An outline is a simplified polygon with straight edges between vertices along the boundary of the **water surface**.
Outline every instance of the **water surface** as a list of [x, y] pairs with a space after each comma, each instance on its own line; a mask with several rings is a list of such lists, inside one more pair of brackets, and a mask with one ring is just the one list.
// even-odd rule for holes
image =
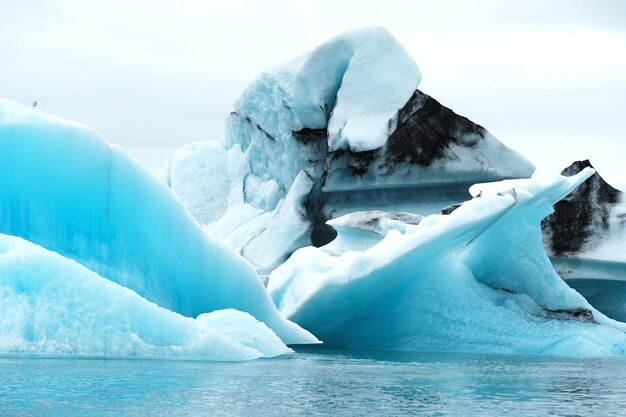
[[307, 348], [279, 358], [235, 363], [213, 363], [186, 361], [141, 360], [0, 358], [0, 416], [210, 416], [231, 415], [254, 416], [364, 415], [503, 416], [554, 416], [623, 415], [626, 408], [626, 358], [580, 359], [533, 357], [331, 351], [321, 348]]

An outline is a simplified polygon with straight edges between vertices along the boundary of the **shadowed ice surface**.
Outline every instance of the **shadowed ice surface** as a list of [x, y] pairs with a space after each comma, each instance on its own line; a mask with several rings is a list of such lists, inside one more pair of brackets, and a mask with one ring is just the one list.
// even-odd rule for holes
[[462, 415], [499, 416], [506, 415], [545, 416], [621, 415], [626, 406], [626, 359], [614, 357], [597, 359], [568, 359], [525, 356], [499, 356], [348, 351], [332, 351], [321, 348], [307, 348], [281, 358], [235, 363], [209, 363], [184, 361], [40, 359], [0, 358], [0, 416], [54, 415], [59, 416], [122, 416], [274, 415]]

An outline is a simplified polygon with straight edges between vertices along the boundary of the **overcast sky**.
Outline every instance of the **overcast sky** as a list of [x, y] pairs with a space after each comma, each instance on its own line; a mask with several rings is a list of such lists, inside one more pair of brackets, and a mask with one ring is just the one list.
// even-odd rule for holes
[[576, 159], [589, 158], [607, 180], [626, 191], [626, 1], [411, 1], [407, 0], [365, 1], [229, 1], [212, 4], [207, 1], [123, 0], [90, 1], [78, 0], [0, 0], [0, 96], [29, 104], [36, 99], [44, 111], [90, 125], [100, 131], [108, 141], [119, 144], [155, 171], [182, 144], [197, 140], [222, 140], [225, 118], [236, 98], [259, 71], [305, 52], [338, 33], [365, 26], [383, 26], [395, 35], [417, 62], [423, 74], [420, 89], [452, 109], [487, 128], [504, 143], [524, 154], [538, 166], [559, 169]]

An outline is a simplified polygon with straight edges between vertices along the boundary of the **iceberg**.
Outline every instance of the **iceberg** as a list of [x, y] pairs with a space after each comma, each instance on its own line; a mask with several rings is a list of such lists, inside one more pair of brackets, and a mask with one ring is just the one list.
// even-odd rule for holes
[[572, 355], [625, 355], [626, 324], [613, 319], [626, 320], [626, 261], [620, 249], [626, 244], [626, 208], [622, 194], [605, 183], [586, 160], [576, 163], [559, 175], [539, 174], [528, 160], [496, 139], [486, 129], [451, 110], [420, 90], [421, 73], [415, 62], [386, 30], [368, 27], [337, 36], [300, 57], [262, 72], [243, 92], [227, 119], [225, 141], [195, 142], [178, 149], [161, 182], [121, 149], [106, 142], [93, 129], [0, 99], [0, 307], [6, 314], [0, 321], [0, 353], [35, 355], [170, 357], [210, 360], [244, 360], [290, 353], [289, 345], [324, 342], [331, 347], [392, 350]]
[[287, 344], [312, 343], [318, 341], [311, 334], [280, 316], [251, 265], [228, 248], [208, 237], [174, 194], [166, 186], [118, 147], [108, 144], [93, 130], [82, 125], [57, 118], [8, 100], [0, 100], [0, 153], [3, 159], [0, 165], [0, 233], [21, 237], [79, 263], [98, 275], [132, 290], [145, 299], [159, 306], [188, 317], [230, 308], [246, 312], [267, 325]]
[[[599, 310], [617, 320], [626, 321], [626, 249], [626, 201], [622, 192], [609, 185], [599, 174], [595, 173], [579, 187], [562, 200], [555, 204], [555, 211], [542, 222], [544, 245], [558, 273], [567, 283], [578, 291]], [[562, 175], [571, 176], [592, 165], [588, 160], [575, 162], [562, 171]]]
[[[372, 210], [409, 211], [430, 214], [469, 198], [468, 187], [473, 183], [530, 176], [535, 167], [519, 154], [503, 145], [484, 128], [455, 113], [418, 89], [422, 74], [411, 57], [391, 34], [380, 28], [366, 28], [339, 35], [300, 57], [262, 72], [243, 92], [227, 119], [224, 142], [195, 143], [181, 148], [174, 157], [168, 177], [170, 186], [208, 233], [244, 256], [263, 274], [267, 274], [283, 262], [297, 249], [312, 244], [319, 247], [335, 238], [335, 231], [326, 225], [326, 221], [351, 212]], [[292, 225], [296, 233], [285, 233], [286, 224]]]
[[62, 356], [171, 358], [230, 361], [271, 357], [291, 352], [273, 331], [250, 315], [233, 309], [215, 311], [203, 314], [194, 319], [175, 313], [151, 303], [134, 292], [102, 277], [75, 262], [18, 237], [0, 235], [0, 310], [3, 314], [0, 320], [0, 354]]
[[[559, 258], [579, 258], [600, 261], [617, 262], [626, 263], [626, 254], [622, 249], [626, 243], [626, 201], [622, 192], [609, 185], [599, 174], [597, 172], [569, 195], [562, 200], [555, 204], [555, 212], [546, 218], [542, 224], [544, 231], [544, 242], [549, 255]], [[562, 171], [563, 176], [571, 176], [588, 167], [594, 168], [589, 161], [577, 161]]]
[[558, 276], [543, 248], [540, 223], [552, 210], [552, 206], [594, 173], [590, 167], [570, 177], [537, 173], [530, 179], [509, 180], [471, 186], [470, 192], [474, 198], [441, 213], [422, 217], [413, 215], [372, 212], [355, 213], [329, 222], [337, 229], [339, 242], [318, 248], [306, 247], [297, 251], [269, 276], [268, 290], [282, 314], [313, 332], [330, 347], [393, 350], [575, 355], [622, 355], [626, 348], [626, 325], [608, 318], [592, 306]]

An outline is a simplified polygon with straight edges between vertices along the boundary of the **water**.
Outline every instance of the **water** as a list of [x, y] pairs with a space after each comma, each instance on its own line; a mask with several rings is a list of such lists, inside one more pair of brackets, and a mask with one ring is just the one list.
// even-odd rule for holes
[[134, 360], [0, 358], [0, 416], [215, 416], [226, 415], [257, 416], [361, 415], [381, 416], [410, 415], [457, 416], [587, 416], [624, 415], [626, 408], [626, 358], [574, 359], [535, 357], [330, 351], [318, 348], [308, 348], [280, 358], [239, 363], [211, 363], [180, 361]]

